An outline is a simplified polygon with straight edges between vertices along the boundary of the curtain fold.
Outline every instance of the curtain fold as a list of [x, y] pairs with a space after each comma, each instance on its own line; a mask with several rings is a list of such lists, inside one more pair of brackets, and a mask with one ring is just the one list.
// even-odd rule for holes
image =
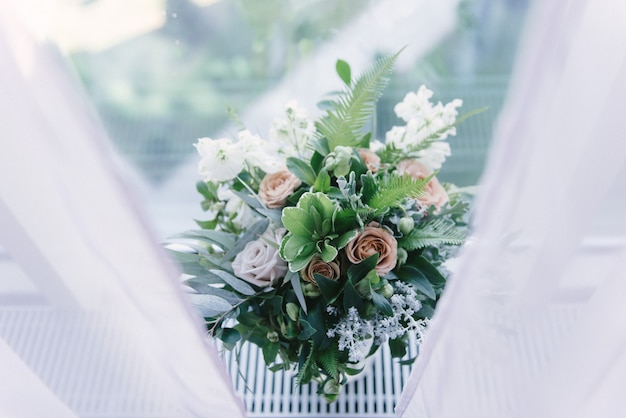
[[[11, 272], [1, 283], [21, 282], [37, 296], [26, 300], [20, 292], [0, 284], [0, 349], [8, 355], [2, 357], [2, 381], [11, 386], [13, 402], [0, 402], [0, 416], [211, 416], [244, 417], [244, 407], [234, 393], [229, 378], [214, 346], [203, 335], [201, 319], [190, 307], [176, 279], [177, 274], [143, 220], [143, 216], [118, 171], [104, 131], [64, 59], [54, 47], [31, 33], [28, 18], [19, 12], [19, 2], [0, 0], [0, 115], [2, 130], [0, 161], [0, 271]], [[26, 395], [37, 397], [37, 402], [25, 403]]]
[[623, 263], [626, 246], [626, 143], [624, 139], [626, 124], [621, 114], [626, 104], [626, 4], [602, 0], [598, 1], [536, 2], [529, 16], [512, 86], [498, 125], [476, 205], [471, 244], [463, 249], [456, 271], [434, 317], [431, 328], [397, 410], [398, 417], [493, 417], [622, 416], [625, 401], [617, 394], [626, 382], [624, 344], [626, 340], [620, 303], [626, 291], [626, 280]]

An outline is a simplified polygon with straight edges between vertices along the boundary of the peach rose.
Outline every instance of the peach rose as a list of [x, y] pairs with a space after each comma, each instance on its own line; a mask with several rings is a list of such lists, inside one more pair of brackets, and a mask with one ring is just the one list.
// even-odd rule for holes
[[304, 269], [300, 271], [301, 278], [306, 281], [315, 284], [317, 284], [313, 274], [318, 274], [332, 280], [338, 280], [341, 274], [340, 269], [338, 262], [334, 261], [327, 263], [322, 260], [319, 256], [315, 256]]
[[359, 149], [359, 153], [361, 157], [364, 161], [367, 167], [372, 173], [376, 173], [380, 167], [381, 162], [380, 158], [376, 153], [369, 149], [365, 148]]
[[281, 208], [285, 206], [287, 198], [290, 195], [301, 185], [301, 180], [285, 168], [274, 173], [267, 174], [260, 183], [258, 195], [260, 200], [269, 208]]
[[396, 266], [397, 260], [397, 241], [389, 231], [381, 226], [376, 222], [370, 222], [357, 237], [348, 243], [345, 250], [348, 259], [353, 263], [357, 264], [376, 253], [379, 255], [376, 271], [380, 275], [384, 275], [390, 271]]
[[[424, 189], [424, 194], [417, 199], [427, 207], [433, 205], [439, 210], [449, 199], [447, 192], [435, 177], [433, 176]], [[418, 161], [408, 159], [403, 161], [398, 165], [397, 172], [400, 175], [408, 175], [415, 179], [422, 179], [426, 178], [432, 174], [428, 169], [428, 168]]]

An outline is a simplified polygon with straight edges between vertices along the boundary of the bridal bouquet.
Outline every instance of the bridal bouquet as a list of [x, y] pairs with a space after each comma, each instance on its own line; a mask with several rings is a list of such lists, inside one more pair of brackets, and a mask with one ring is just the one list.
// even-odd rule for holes
[[197, 221], [201, 229], [188, 231], [173, 237], [175, 242], [185, 244], [185, 249], [170, 249], [182, 267], [186, 285], [194, 290], [190, 296], [205, 318], [209, 333], [230, 349], [245, 341], [260, 346], [265, 362], [272, 371], [294, 369], [299, 384], [318, 381], [320, 394], [332, 402], [349, 376], [363, 371], [363, 360], [387, 343], [393, 356], [404, 357], [411, 332], [420, 343], [446, 280], [445, 261], [464, 240], [468, 204], [455, 186], [440, 183], [435, 175], [451, 151], [446, 139], [456, 134], [458, 99], [445, 104], [431, 102], [432, 92], [423, 86], [395, 106], [395, 112], [404, 124], [391, 128], [382, 144], [367, 131], [378, 99], [393, 68], [397, 54], [382, 58], [354, 81], [348, 63], [338, 60], [336, 70], [346, 87], [326, 103], [326, 111], [315, 123], [294, 103], [288, 104], [282, 117], [274, 119], [268, 142], [244, 129], [236, 140], [200, 138], [196, 145], [200, 158], [199, 171], [203, 178], [197, 185], [208, 220]]

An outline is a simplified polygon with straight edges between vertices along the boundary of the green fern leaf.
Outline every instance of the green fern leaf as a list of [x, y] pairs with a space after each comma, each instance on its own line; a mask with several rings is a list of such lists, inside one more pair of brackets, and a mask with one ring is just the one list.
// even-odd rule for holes
[[319, 354], [317, 360], [318, 365], [331, 377], [334, 379], [338, 379], [339, 352], [337, 346], [333, 345], [332, 346], [320, 353]]
[[328, 111], [325, 116], [321, 118], [317, 124], [317, 129], [320, 137], [328, 140], [330, 152], [338, 146], [354, 147], [358, 145], [362, 136], [362, 129], [369, 120], [375, 108], [376, 103], [387, 84], [388, 78], [392, 71], [400, 51], [396, 54], [380, 58], [374, 65], [362, 74], [354, 84], [340, 94], [338, 98], [332, 102], [332, 110]]
[[311, 341], [310, 350], [305, 360], [301, 365], [298, 373], [296, 379], [296, 384], [299, 385], [308, 383], [311, 379], [311, 375], [310, 370], [311, 365], [315, 352], [313, 341]]
[[430, 180], [432, 176], [422, 179], [414, 179], [408, 176], [399, 176], [394, 174], [379, 183], [377, 191], [374, 195], [366, 204], [371, 208], [375, 210], [378, 215], [385, 212], [388, 208], [399, 205], [406, 197], [416, 198], [422, 195], [424, 188]]
[[466, 237], [464, 232], [456, 227], [454, 222], [443, 219], [437, 219], [433, 221], [421, 224], [409, 234], [399, 240], [399, 245], [409, 251], [433, 246], [444, 245], [462, 245]]

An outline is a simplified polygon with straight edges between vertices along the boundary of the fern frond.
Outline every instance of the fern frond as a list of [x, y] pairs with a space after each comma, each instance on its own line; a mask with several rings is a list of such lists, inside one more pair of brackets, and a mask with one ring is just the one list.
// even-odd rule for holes
[[338, 379], [339, 352], [337, 346], [333, 345], [327, 349], [319, 354], [317, 360], [318, 364], [328, 375], [334, 379]]
[[362, 74], [354, 84], [340, 94], [338, 98], [332, 102], [332, 110], [327, 111], [326, 115], [322, 117], [316, 125], [320, 137], [326, 137], [331, 151], [338, 146], [348, 146], [353, 147], [357, 146], [362, 135], [362, 129], [369, 120], [375, 108], [376, 103], [387, 84], [388, 78], [392, 71], [400, 51], [395, 54], [380, 58], [376, 63]]
[[422, 195], [424, 188], [430, 180], [432, 176], [422, 179], [415, 179], [408, 176], [400, 176], [393, 174], [386, 179], [381, 181], [375, 194], [366, 204], [371, 208], [375, 210], [377, 214], [381, 214], [389, 208], [401, 204], [406, 197], [416, 198]]
[[315, 351], [313, 341], [311, 341], [310, 350], [303, 364], [300, 365], [299, 371], [296, 377], [296, 384], [299, 385], [308, 383], [311, 378], [309, 367], [310, 368], [312, 363]]
[[428, 247], [442, 245], [462, 245], [466, 237], [464, 232], [456, 227], [453, 222], [443, 219], [437, 219], [433, 221], [421, 224], [408, 234], [399, 240], [399, 245], [409, 251]]

